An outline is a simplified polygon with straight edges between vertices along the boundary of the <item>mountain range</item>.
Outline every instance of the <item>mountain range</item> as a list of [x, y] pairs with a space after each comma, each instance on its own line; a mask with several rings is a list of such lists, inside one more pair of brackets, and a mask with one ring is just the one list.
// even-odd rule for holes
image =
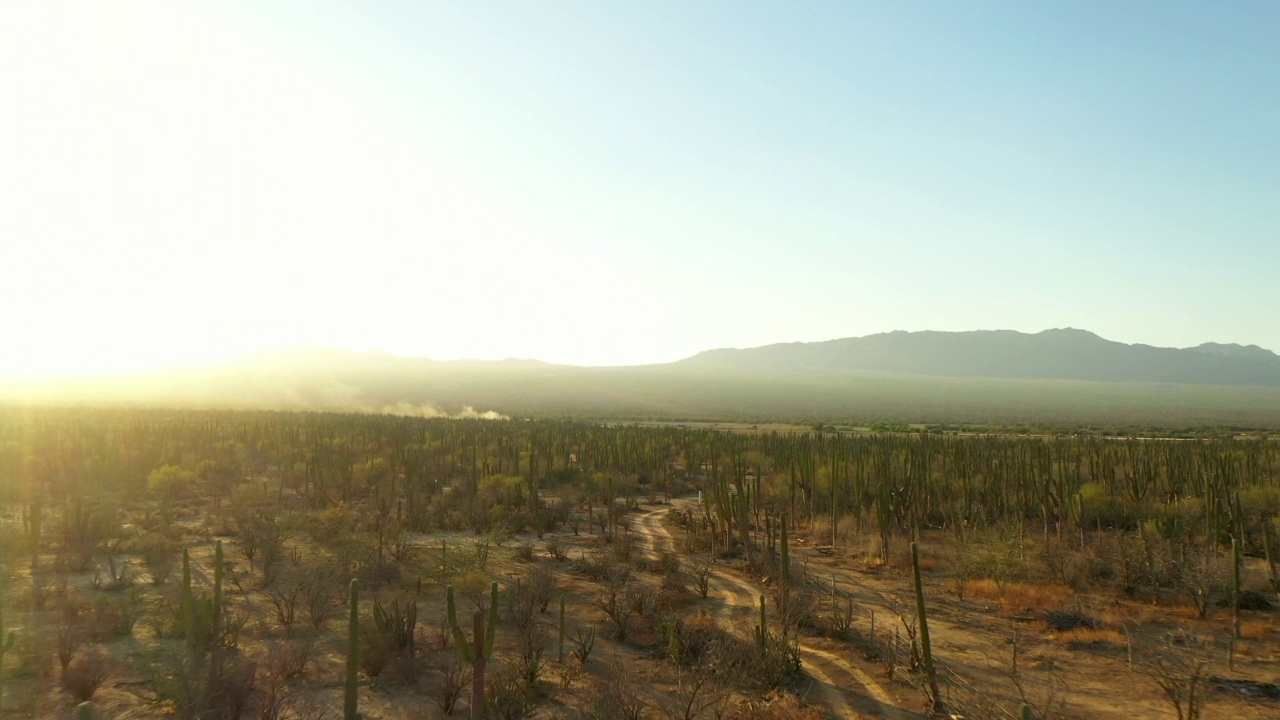
[[1209, 343], [1181, 349], [1117, 343], [1082, 330], [1059, 329], [1030, 334], [1007, 331], [949, 332], [895, 332], [822, 342], [777, 344], [757, 348], [710, 350], [674, 363], [620, 367], [580, 367], [529, 360], [441, 361], [302, 345], [263, 351], [212, 367], [106, 377], [29, 381], [0, 381], [0, 403], [79, 405], [132, 405], [374, 412], [410, 415], [479, 417], [564, 416], [609, 419], [788, 421], [999, 424], [1006, 425], [1280, 428], [1280, 356], [1258, 347]]
[[1190, 348], [1165, 348], [1108, 341], [1089, 331], [1067, 328], [1030, 334], [1006, 330], [961, 332], [893, 332], [819, 342], [775, 344], [756, 348], [708, 350], [681, 362], [690, 364], [757, 369], [839, 369], [954, 377], [968, 377], [1147, 382], [1222, 385], [1280, 385], [1280, 355], [1254, 345], [1206, 343]]

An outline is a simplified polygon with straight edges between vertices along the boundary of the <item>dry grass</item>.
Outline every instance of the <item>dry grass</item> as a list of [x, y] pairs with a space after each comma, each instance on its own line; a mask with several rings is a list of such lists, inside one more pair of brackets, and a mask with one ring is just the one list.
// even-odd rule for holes
[[1073, 596], [1074, 592], [1070, 587], [1053, 584], [1035, 585], [1024, 583], [1008, 583], [1002, 590], [993, 579], [965, 581], [964, 592], [968, 596], [999, 601], [1003, 609], [1010, 612], [1045, 611], [1056, 609], [1062, 606]]
[[1126, 643], [1125, 635], [1117, 631], [1106, 629], [1096, 629], [1078, 628], [1058, 635], [1054, 639], [1072, 649], [1078, 649], [1108, 646], [1124, 647]]
[[1242, 621], [1240, 625], [1240, 634], [1242, 638], [1254, 640], [1263, 639], [1269, 635], [1274, 627], [1273, 623], [1269, 621], [1260, 620], [1258, 621]]
[[1105, 609], [1101, 614], [1101, 619], [1105, 624], [1114, 626], [1129, 625], [1143, 626], [1166, 621], [1167, 617], [1161, 610], [1148, 604], [1122, 603]]
[[823, 716], [820, 706], [803, 703], [794, 694], [774, 692], [758, 700], [750, 700], [731, 707], [726, 716], [729, 720], [821, 720]]
[[988, 599], [997, 599], [1001, 596], [1001, 591], [995, 580], [985, 579], [980, 579], [976, 580], [968, 580], [964, 582], [964, 593], [966, 597], [972, 597]]

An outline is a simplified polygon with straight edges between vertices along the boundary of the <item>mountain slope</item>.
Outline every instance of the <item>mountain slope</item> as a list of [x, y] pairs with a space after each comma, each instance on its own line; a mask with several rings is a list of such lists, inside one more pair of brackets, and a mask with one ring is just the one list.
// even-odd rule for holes
[[779, 344], [750, 349], [718, 349], [704, 352], [680, 362], [686, 365], [764, 369], [841, 369], [953, 377], [976, 377], [1018, 379], [1056, 379], [1228, 385], [1280, 385], [1280, 356], [1258, 347], [1209, 343], [1186, 349], [1164, 348], [1110, 341], [1086, 331], [1067, 328], [1029, 334], [1006, 330], [963, 332], [895, 332], [821, 342]]

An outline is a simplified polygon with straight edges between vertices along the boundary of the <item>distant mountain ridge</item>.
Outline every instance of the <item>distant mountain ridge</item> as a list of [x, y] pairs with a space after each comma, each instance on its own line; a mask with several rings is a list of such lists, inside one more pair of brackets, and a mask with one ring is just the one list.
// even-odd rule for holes
[[756, 348], [709, 350], [683, 360], [679, 364], [759, 369], [815, 369], [872, 371], [948, 377], [1122, 381], [1218, 385], [1257, 385], [1280, 386], [1280, 355], [1254, 345], [1206, 343], [1190, 348], [1165, 348], [1111, 341], [1084, 330], [1065, 328], [1030, 334], [1007, 330], [959, 332], [893, 332], [819, 342], [774, 344]]

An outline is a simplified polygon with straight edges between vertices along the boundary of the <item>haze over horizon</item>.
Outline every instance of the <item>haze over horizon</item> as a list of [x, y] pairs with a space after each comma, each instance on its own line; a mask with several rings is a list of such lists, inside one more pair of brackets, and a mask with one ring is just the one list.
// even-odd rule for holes
[[299, 343], [437, 359], [521, 357], [575, 365], [628, 365], [679, 360], [704, 350], [853, 337], [888, 331], [1083, 328], [1111, 340], [1172, 348], [1219, 342], [1279, 349], [1280, 141], [1280, 5], [1076, 2], [1065, 6], [823, 3], [802, 8], [741, 3], [608, 5], [249, 2], [236, 2], [6, 3], [0, 10], [0, 175], [0, 377], [92, 374], [186, 365]]

